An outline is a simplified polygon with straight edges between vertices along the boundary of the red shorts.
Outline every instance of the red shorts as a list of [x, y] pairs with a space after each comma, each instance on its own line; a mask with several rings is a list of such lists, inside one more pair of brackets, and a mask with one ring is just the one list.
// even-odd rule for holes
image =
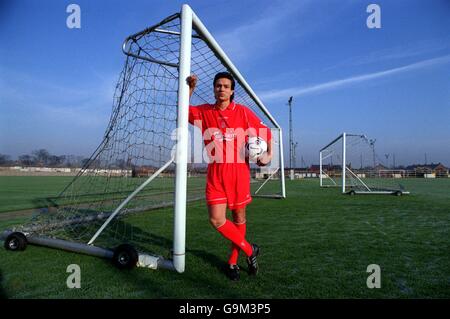
[[244, 163], [214, 163], [208, 165], [206, 189], [206, 197], [207, 205], [227, 204], [229, 209], [232, 210], [243, 208], [252, 201], [250, 193], [250, 172], [248, 164]]

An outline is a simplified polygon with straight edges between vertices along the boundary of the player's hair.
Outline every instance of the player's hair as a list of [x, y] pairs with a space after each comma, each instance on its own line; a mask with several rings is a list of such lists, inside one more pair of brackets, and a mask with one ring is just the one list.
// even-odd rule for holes
[[[235, 88], [235, 81], [232, 75], [228, 72], [220, 72], [216, 74], [213, 81], [213, 87], [215, 87], [216, 81], [221, 78], [225, 78], [230, 80], [231, 82], [231, 89], [234, 90]], [[234, 97], [234, 93], [233, 93], [230, 98], [230, 101], [233, 101]]]

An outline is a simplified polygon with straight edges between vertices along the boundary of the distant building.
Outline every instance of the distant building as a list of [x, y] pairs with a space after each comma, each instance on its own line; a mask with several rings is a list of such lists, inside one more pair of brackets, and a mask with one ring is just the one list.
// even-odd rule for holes
[[405, 168], [409, 171], [414, 171], [416, 176], [423, 176], [433, 175], [436, 177], [448, 177], [449, 175], [449, 168], [445, 167], [442, 163], [438, 163], [436, 164], [432, 163], [427, 165], [423, 164], [417, 164], [408, 166]]

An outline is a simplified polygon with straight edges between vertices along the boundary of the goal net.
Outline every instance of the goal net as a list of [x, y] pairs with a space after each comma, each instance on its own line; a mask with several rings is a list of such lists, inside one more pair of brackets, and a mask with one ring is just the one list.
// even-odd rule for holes
[[155, 25], [128, 37], [122, 46], [126, 59], [115, 90], [111, 117], [102, 141], [80, 172], [57, 197], [49, 200], [49, 207], [34, 216], [31, 222], [16, 229], [26, 234], [29, 242], [106, 257], [113, 258], [114, 248], [126, 243], [132, 245], [139, 253], [138, 265], [152, 268], [165, 267], [184, 271], [186, 204], [204, 198], [206, 163], [202, 157], [195, 156], [196, 131], [188, 123], [189, 89], [185, 80], [190, 73], [196, 74], [199, 80], [190, 104], [214, 103], [213, 80], [216, 73], [227, 70], [236, 78], [235, 101], [252, 109], [272, 131], [274, 143], [274, 155], [270, 166], [260, 168], [252, 165], [252, 188], [254, 195], [285, 197], [281, 132], [280, 127], [205, 27], [188, 6], [184, 5], [181, 12], [168, 17]]
[[401, 182], [401, 178], [405, 177], [404, 171], [400, 170], [388, 169], [378, 158], [375, 151], [375, 140], [361, 134], [351, 134], [343, 133], [326, 146], [320, 150], [319, 154], [320, 172], [320, 187], [337, 187], [341, 189], [343, 193], [356, 194], [393, 194], [398, 195], [407, 194]]

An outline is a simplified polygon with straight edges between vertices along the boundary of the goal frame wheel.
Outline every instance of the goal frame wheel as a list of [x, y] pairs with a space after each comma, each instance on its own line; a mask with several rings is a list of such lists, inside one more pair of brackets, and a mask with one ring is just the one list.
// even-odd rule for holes
[[26, 249], [28, 242], [27, 238], [26, 237], [23, 233], [19, 232], [14, 232], [10, 234], [9, 234], [5, 240], [4, 245], [4, 246], [6, 250], [15, 251], [22, 251]]
[[137, 266], [137, 264], [139, 257], [138, 253], [133, 246], [132, 246], [128, 244], [124, 244], [120, 245], [114, 249], [113, 262], [116, 267], [120, 269], [131, 269]]

